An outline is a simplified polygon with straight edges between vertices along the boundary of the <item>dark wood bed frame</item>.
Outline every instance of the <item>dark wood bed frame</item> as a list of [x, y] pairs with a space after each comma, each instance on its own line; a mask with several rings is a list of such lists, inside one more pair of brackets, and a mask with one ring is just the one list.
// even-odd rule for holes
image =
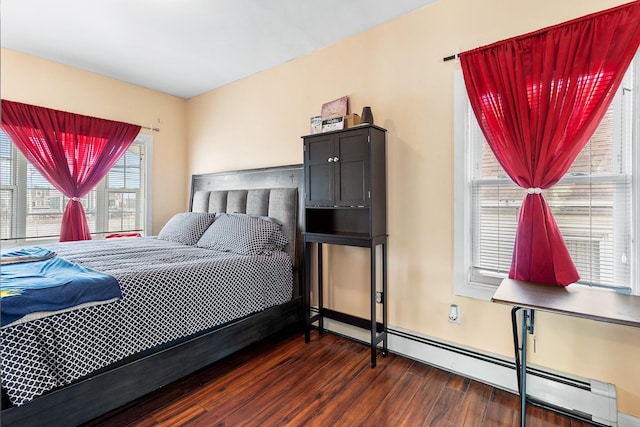
[[39, 397], [19, 407], [2, 408], [0, 422], [1, 426], [72, 426], [88, 421], [213, 363], [243, 348], [289, 328], [303, 328], [303, 310], [300, 287], [302, 280], [302, 257], [303, 201], [303, 189], [302, 164], [278, 167], [196, 175], [192, 176], [190, 209], [196, 191], [278, 188], [298, 187], [298, 227], [296, 235], [294, 265], [294, 298], [289, 302], [229, 323], [195, 337], [164, 346], [158, 350], [110, 368]]

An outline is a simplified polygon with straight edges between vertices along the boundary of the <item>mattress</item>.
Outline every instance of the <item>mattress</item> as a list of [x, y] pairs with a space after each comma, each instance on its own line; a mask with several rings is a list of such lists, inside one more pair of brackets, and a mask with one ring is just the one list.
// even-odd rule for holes
[[212, 328], [291, 300], [293, 289], [292, 261], [285, 252], [275, 251], [270, 255], [240, 255], [200, 248], [152, 238], [124, 238], [95, 241], [69, 242], [42, 246], [55, 252], [61, 257], [115, 277], [121, 285], [123, 298], [119, 301], [58, 314], [0, 329], [0, 351], [3, 388], [14, 405], [19, 406], [53, 389], [61, 387], [133, 355]]

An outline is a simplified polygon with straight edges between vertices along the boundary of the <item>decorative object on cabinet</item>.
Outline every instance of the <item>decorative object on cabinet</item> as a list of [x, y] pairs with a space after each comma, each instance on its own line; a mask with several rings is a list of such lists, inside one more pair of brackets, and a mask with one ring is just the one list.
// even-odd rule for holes
[[[387, 255], [386, 186], [386, 130], [372, 125], [363, 125], [351, 129], [304, 136], [305, 226], [304, 240], [305, 264], [305, 341], [309, 342], [312, 325], [317, 322], [320, 334], [324, 332], [323, 325], [324, 317], [370, 330], [371, 366], [375, 368], [377, 352], [381, 343], [382, 355], [387, 355]], [[370, 252], [370, 318], [366, 319], [324, 308], [322, 283], [323, 261], [323, 244], [354, 246], [368, 248]], [[317, 244], [317, 258], [315, 262], [317, 281], [314, 288], [317, 292], [318, 306], [317, 314], [311, 316], [311, 248]], [[377, 288], [379, 271], [376, 265], [379, 247], [381, 255], [381, 290]], [[377, 322], [377, 303], [382, 305], [382, 320]]]
[[323, 120], [346, 116], [348, 113], [348, 99], [347, 95], [337, 99], [326, 103], [322, 105], [321, 115]]
[[340, 130], [344, 129], [345, 125], [345, 123], [344, 116], [340, 117], [336, 117], [328, 119], [322, 121], [322, 132], [326, 132], [336, 130]]
[[369, 106], [365, 106], [362, 111], [361, 118], [361, 123], [367, 123], [372, 125], [374, 124], [374, 120], [371, 108]]
[[352, 113], [353, 114], [349, 114], [344, 117], [346, 123], [345, 124], [345, 128], [350, 128], [352, 127], [360, 124], [360, 117], [358, 114]]
[[[341, 117], [331, 118], [333, 119], [322, 120], [321, 132], [325, 132], [337, 130], [341, 130], [353, 127], [360, 124], [360, 117], [356, 114], [351, 114]], [[318, 132], [312, 132], [313, 134]]]
[[314, 116], [310, 118], [310, 134], [316, 134], [322, 132], [322, 117], [320, 116]]
[[309, 121], [309, 132], [311, 135], [322, 132], [322, 116], [313, 116]]

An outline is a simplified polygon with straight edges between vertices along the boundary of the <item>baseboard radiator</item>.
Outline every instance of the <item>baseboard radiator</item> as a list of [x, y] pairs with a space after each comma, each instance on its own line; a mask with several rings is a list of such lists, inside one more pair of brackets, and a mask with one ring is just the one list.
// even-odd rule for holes
[[[508, 391], [517, 392], [517, 382], [514, 362], [510, 360], [434, 340], [396, 329], [389, 329], [389, 349], [395, 353], [466, 376]], [[616, 390], [614, 385], [591, 379], [582, 379], [529, 367], [527, 375], [527, 394], [537, 400], [589, 418], [598, 423], [610, 426], [618, 426], [617, 414]]]
[[[483, 353], [393, 327], [388, 329], [388, 347], [390, 352], [468, 377], [504, 390], [516, 393], [518, 388], [514, 360]], [[530, 397], [546, 404], [558, 407], [569, 413], [574, 413], [603, 425], [618, 427], [640, 427], [640, 419], [625, 415], [618, 417], [615, 385], [595, 380], [570, 377], [563, 374], [529, 367], [527, 377], [527, 392]], [[369, 341], [369, 332], [325, 318], [324, 326], [327, 330], [365, 343]]]

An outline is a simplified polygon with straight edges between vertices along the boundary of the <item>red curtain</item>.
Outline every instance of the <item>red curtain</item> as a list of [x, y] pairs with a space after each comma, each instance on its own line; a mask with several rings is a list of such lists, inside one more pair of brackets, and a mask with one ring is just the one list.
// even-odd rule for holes
[[618, 7], [460, 54], [465, 83], [473, 109], [485, 137], [500, 164], [515, 183], [528, 190], [521, 209], [509, 278], [567, 286], [580, 278], [547, 203], [540, 191], [554, 185], [567, 171], [578, 154], [586, 144], [604, 115], [640, 43], [640, 0]]
[[141, 127], [124, 123], [80, 115], [6, 100], [2, 100], [2, 128], [34, 167], [53, 185], [66, 196], [70, 198], [63, 216], [59, 241], [91, 240], [91, 238], [84, 210], [79, 199], [84, 196], [96, 186], [126, 151], [140, 131]]

